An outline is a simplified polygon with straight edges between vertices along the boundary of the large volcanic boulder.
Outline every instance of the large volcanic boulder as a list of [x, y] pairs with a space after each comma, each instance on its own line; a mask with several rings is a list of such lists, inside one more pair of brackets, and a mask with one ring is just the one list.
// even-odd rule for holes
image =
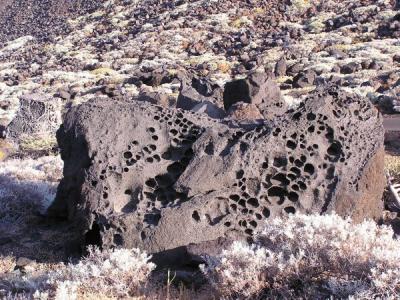
[[382, 209], [381, 198], [384, 186], [383, 161], [383, 133], [382, 120], [376, 109], [366, 100], [352, 96], [333, 87], [325, 87], [308, 97], [298, 109], [287, 112], [269, 125], [264, 124], [252, 129], [233, 128], [227, 123], [218, 122], [190, 112], [166, 109], [146, 103], [95, 100], [71, 109], [57, 135], [64, 163], [64, 177], [59, 187], [56, 199], [48, 213], [68, 217], [74, 224], [82, 245], [94, 243], [107, 247], [138, 247], [159, 255], [165, 262], [175, 254], [182, 259], [187, 259], [183, 254], [188, 249], [194, 253], [207, 253], [222, 243], [233, 239], [250, 238], [271, 218], [290, 213], [327, 213], [335, 211], [342, 216], [351, 216], [357, 220], [379, 217]]

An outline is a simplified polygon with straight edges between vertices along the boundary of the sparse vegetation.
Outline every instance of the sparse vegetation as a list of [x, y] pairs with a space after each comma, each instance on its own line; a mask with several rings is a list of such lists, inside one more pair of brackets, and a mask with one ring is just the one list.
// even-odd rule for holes
[[[39, 276], [16, 277], [11, 273], [9, 276], [9, 289], [19, 291], [15, 294], [20, 298], [55, 299], [100, 299], [118, 299], [138, 296], [146, 290], [146, 280], [155, 266], [149, 262], [150, 257], [144, 253], [136, 249], [128, 250], [124, 249], [114, 250], [106, 250], [102, 252], [96, 248], [89, 248], [89, 255], [76, 264], [59, 265], [57, 269], [46, 272], [42, 272]], [[16, 295], [8, 294], [9, 299]]]
[[385, 158], [385, 163], [386, 171], [388, 172], [389, 176], [393, 177], [396, 180], [400, 180], [400, 157], [398, 156], [386, 155]]
[[8, 299], [98, 299], [245, 299], [298, 298], [302, 299], [335, 297], [343, 299], [396, 299], [400, 294], [400, 251], [400, 241], [393, 238], [393, 230], [384, 226], [378, 226], [372, 221], [365, 221], [357, 225], [334, 214], [325, 216], [315, 215], [292, 215], [287, 219], [276, 218], [266, 226], [253, 245], [249, 245], [237, 242], [216, 257], [207, 257], [208, 266], [202, 266], [202, 270], [213, 289], [207, 287], [197, 291], [173, 285], [174, 276], [169, 276], [165, 282], [160, 282], [160, 276], [149, 276], [156, 266], [149, 261], [149, 256], [136, 249], [106, 250], [102, 252], [95, 248], [89, 248], [89, 255], [76, 264], [61, 264], [39, 268], [41, 272], [28, 273], [24, 276], [18, 276], [12, 270], [15, 260], [10, 257], [1, 257], [0, 264], [3, 275], [0, 275], [0, 288], [3, 294], [8, 293]]
[[51, 151], [57, 144], [56, 138], [53, 136], [25, 136], [27, 137], [21, 139], [20, 146], [20, 150], [25, 152], [46, 151]]
[[387, 227], [379, 227], [372, 221], [365, 221], [360, 224], [353, 224], [349, 219], [345, 220], [336, 215], [318, 216], [291, 215], [288, 220], [276, 219], [271, 222], [259, 236], [255, 245], [250, 246], [237, 242], [229, 249], [224, 251], [219, 257], [208, 259], [209, 266], [202, 268], [206, 274], [223, 298], [232, 299], [299, 298], [305, 299], [337, 297], [341, 299], [345, 298], [362, 299], [394, 299], [400, 295], [400, 254], [398, 250], [400, 246], [400, 241], [393, 239], [393, 231]]

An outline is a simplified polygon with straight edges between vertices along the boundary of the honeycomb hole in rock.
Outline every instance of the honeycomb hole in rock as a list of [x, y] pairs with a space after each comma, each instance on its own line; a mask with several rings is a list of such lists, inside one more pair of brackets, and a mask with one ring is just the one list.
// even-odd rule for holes
[[313, 113], [311, 112], [307, 114], [307, 119], [308, 121], [312, 121], [316, 119], [316, 115]]
[[250, 198], [247, 202], [248, 204], [256, 208], [259, 206], [259, 203], [257, 199], [255, 198]]
[[290, 192], [288, 195], [289, 200], [293, 202], [297, 202], [299, 200], [299, 196], [298, 194], [294, 192]]
[[262, 216], [263, 214], [264, 218], [269, 218], [270, 216], [270, 210], [268, 208], [264, 207], [262, 211]]
[[283, 188], [278, 186], [272, 186], [268, 191], [268, 196], [270, 200], [271, 198], [275, 199], [276, 203], [279, 205], [283, 204], [284, 200], [284, 196], [285, 197], [287, 193], [286, 189]]
[[271, 180], [271, 183], [275, 184], [279, 184], [280, 185], [285, 186], [289, 185], [290, 181], [291, 180], [288, 180], [286, 175], [282, 173], [277, 173], [279, 174], [274, 175]]
[[301, 174], [301, 173], [300, 169], [296, 167], [292, 167], [290, 170], [290, 171], [298, 176], [302, 175]]
[[93, 223], [92, 226], [92, 227], [85, 235], [85, 248], [88, 246], [96, 246], [100, 248], [101, 250], [102, 244], [101, 231], [99, 226], [97, 223]]
[[129, 151], [126, 152], [125, 151], [123, 155], [125, 159], [129, 159], [133, 157], [133, 154]]
[[196, 222], [200, 222], [200, 216], [198, 212], [197, 211], [193, 211], [192, 216], [192, 217]]
[[249, 235], [253, 235], [253, 230], [249, 228], [248, 227], [245, 231], [245, 233]]
[[299, 180], [298, 185], [302, 190], [306, 190], [307, 188], [306, 184], [304, 182], [300, 181]]
[[302, 113], [300, 112], [295, 113], [292, 117], [293, 120], [295, 121], [300, 120], [300, 119], [302, 115]]
[[311, 164], [306, 164], [304, 167], [304, 171], [310, 174], [311, 175], [313, 175], [315, 171], [315, 169], [313, 165]]
[[122, 246], [123, 244], [123, 237], [119, 234], [115, 234], [113, 237], [113, 241], [116, 246]]
[[339, 156], [341, 153], [342, 146], [340, 142], [336, 141], [334, 141], [327, 150], [327, 153], [332, 156]]
[[254, 227], [255, 228], [256, 228], [258, 224], [257, 223], [257, 222], [253, 220], [249, 222], [250, 226]]
[[284, 210], [286, 213], [291, 214], [295, 214], [296, 210], [294, 207], [290, 206], [289, 207], [285, 207]]
[[148, 179], [145, 183], [145, 185], [151, 188], [155, 188], [157, 186], [157, 182], [152, 178]]
[[296, 166], [300, 168], [301, 167], [303, 166], [303, 162], [301, 160], [297, 159], [294, 161], [294, 162]]
[[288, 162], [286, 157], [276, 157], [275, 159], [274, 157], [273, 166], [274, 166], [278, 168], [282, 168], [286, 166]]

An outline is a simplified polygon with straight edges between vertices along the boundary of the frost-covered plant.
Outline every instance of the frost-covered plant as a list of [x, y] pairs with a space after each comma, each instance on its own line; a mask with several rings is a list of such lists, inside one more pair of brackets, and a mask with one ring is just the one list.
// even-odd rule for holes
[[10, 293], [7, 299], [48, 299], [46, 298], [59, 300], [68, 299], [91, 299], [107, 298], [124, 299], [145, 294], [148, 283], [148, 278], [150, 274], [154, 269], [155, 265], [149, 261], [151, 257], [145, 253], [137, 249], [118, 249], [101, 251], [97, 248], [92, 247], [88, 249], [89, 254], [78, 263], [60, 264], [50, 270], [44, 270], [20, 277], [12, 273], [4, 279], [0, 274], [0, 289], [3, 281], [8, 286], [6, 290]]
[[70, 264], [63, 268], [49, 275], [48, 283], [55, 289], [57, 299], [63, 299], [63, 295], [69, 294], [68, 299], [71, 299], [74, 295], [99, 294], [104, 296], [121, 298], [134, 296], [144, 287], [147, 279], [155, 265], [149, 262], [150, 256], [143, 252], [137, 249], [123, 249], [107, 250], [101, 251], [97, 248], [89, 248], [89, 255], [77, 264]]
[[359, 224], [353, 224], [350, 219], [344, 219], [334, 214], [325, 216], [313, 215], [309, 216], [299, 215], [294, 215], [285, 220], [277, 218], [271, 221], [257, 238], [255, 244], [250, 246], [238, 242], [233, 244], [231, 248], [225, 251], [218, 257], [208, 259], [208, 265], [203, 267], [203, 271], [224, 298], [277, 297], [325, 298], [331, 296], [339, 298], [347, 298], [351, 296], [355, 298], [382, 297], [386, 298], [400, 296], [400, 241], [393, 239], [393, 230], [384, 226], [378, 226], [372, 221], [365, 221]]
[[50, 156], [46, 157], [42, 157], [36, 160], [30, 159], [11, 159], [0, 164], [0, 223], [13, 222], [17, 219], [21, 220], [26, 219], [33, 213], [38, 211], [43, 213], [48, 207], [54, 199], [59, 179], [61, 178], [63, 164], [59, 156]]

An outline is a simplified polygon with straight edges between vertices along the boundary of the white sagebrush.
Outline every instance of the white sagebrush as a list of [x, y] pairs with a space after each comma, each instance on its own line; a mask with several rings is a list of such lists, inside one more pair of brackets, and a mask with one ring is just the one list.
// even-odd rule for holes
[[[31, 299], [44, 300], [48, 299], [65, 300], [81, 299], [87, 296], [96, 295], [100, 297], [122, 299], [143, 295], [146, 291], [149, 275], [154, 270], [155, 265], [149, 261], [151, 257], [144, 252], [137, 249], [120, 249], [106, 250], [102, 251], [97, 248], [90, 247], [88, 250], [89, 254], [78, 263], [60, 264], [55, 271], [51, 270], [38, 274], [38, 272], [21, 277], [11, 274], [3, 280], [8, 284], [9, 295], [5, 299]], [[2, 282], [0, 277], [0, 288]]]
[[203, 266], [203, 271], [220, 294], [224, 297], [244, 298], [261, 296], [278, 297], [292, 297], [311, 298], [315, 297], [360, 298], [376, 297], [391, 298], [400, 297], [400, 241], [393, 238], [393, 232], [390, 228], [383, 226], [378, 226], [372, 221], [365, 221], [359, 224], [353, 224], [350, 219], [344, 219], [334, 214], [325, 216], [313, 215], [309, 216], [301, 215], [292, 215], [286, 220], [277, 218], [271, 221], [257, 238], [255, 244], [251, 246], [238, 242], [233, 244], [231, 248], [222, 252], [220, 256], [208, 260], [208, 266]]
[[145, 284], [148, 277], [155, 266], [154, 264], [149, 262], [150, 256], [143, 252], [137, 249], [123, 249], [107, 250], [101, 251], [97, 248], [90, 247], [89, 249], [89, 255], [77, 264], [69, 264], [65, 267], [49, 275], [48, 283], [56, 289], [57, 299], [63, 299], [62, 295], [68, 294], [70, 299], [78, 293], [94, 293], [112, 297], [127, 297], [135, 295]]
[[54, 200], [58, 183], [62, 176], [63, 163], [59, 156], [49, 156], [39, 158], [35, 160], [31, 159], [13, 159], [0, 163], [0, 216], [4, 215], [1, 221], [4, 223], [10, 219], [20, 219], [28, 216], [33, 211], [44, 213]]

